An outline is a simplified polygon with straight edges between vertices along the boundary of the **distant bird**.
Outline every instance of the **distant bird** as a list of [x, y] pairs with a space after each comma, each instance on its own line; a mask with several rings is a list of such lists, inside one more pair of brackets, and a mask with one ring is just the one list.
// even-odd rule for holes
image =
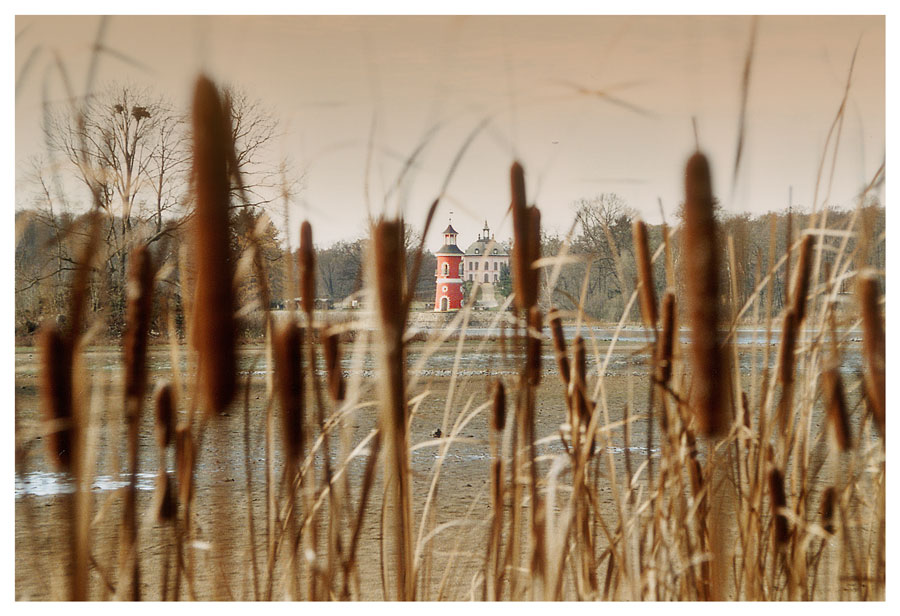
[[431, 434], [431, 437], [435, 438], [439, 438], [442, 436], [442, 432], [440, 428], [436, 428]]

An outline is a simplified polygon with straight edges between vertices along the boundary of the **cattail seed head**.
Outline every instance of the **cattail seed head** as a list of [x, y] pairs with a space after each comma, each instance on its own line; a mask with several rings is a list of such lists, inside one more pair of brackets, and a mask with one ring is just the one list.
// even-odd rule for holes
[[883, 438], [886, 434], [885, 411], [885, 332], [879, 304], [879, 283], [873, 270], [866, 270], [860, 273], [858, 287], [864, 337], [864, 349], [866, 364], [866, 396], [873, 414], [874, 420]]
[[661, 331], [657, 346], [657, 381], [664, 385], [671, 379], [675, 329], [675, 297], [673, 291], [666, 291], [662, 300], [661, 323]]
[[205, 75], [197, 79], [194, 93], [192, 119], [193, 147], [193, 180], [196, 205], [193, 227], [194, 245], [193, 257], [196, 264], [196, 290], [194, 298], [193, 342], [200, 356], [199, 377], [208, 414], [219, 413], [229, 405], [236, 393], [236, 371], [233, 276], [234, 265], [230, 245], [229, 208], [230, 184], [228, 170], [229, 152], [232, 148], [230, 122], [226, 115], [216, 86]]
[[779, 469], [773, 468], [769, 474], [769, 480], [770, 502], [771, 510], [774, 520], [774, 533], [776, 544], [782, 546], [787, 543], [789, 536], [789, 530], [787, 517], [779, 511], [787, 507], [787, 503], [783, 475]]
[[723, 383], [725, 375], [721, 373], [723, 358], [718, 336], [719, 268], [719, 255], [713, 197], [709, 165], [706, 157], [698, 152], [688, 160], [685, 175], [684, 231], [683, 236], [686, 292], [692, 340], [691, 349], [693, 375], [692, 390], [694, 397], [693, 404], [700, 431], [708, 436], [717, 435], [726, 423], [723, 417]]
[[586, 350], [584, 338], [578, 335], [573, 341], [574, 368], [573, 383], [573, 404], [577, 417], [583, 425], [588, 423], [592, 414], [591, 403], [587, 400], [586, 387]]
[[65, 337], [55, 323], [47, 321], [40, 330], [39, 343], [41, 362], [41, 407], [44, 422], [50, 425], [50, 430], [44, 437], [48, 456], [55, 467], [61, 470], [70, 470], [72, 459], [73, 431], [73, 408], [72, 351], [69, 339]]
[[495, 384], [493, 396], [491, 423], [493, 430], [497, 432], [501, 432], [505, 429], [506, 415], [506, 401], [505, 388], [502, 381], [498, 379]]
[[340, 337], [338, 333], [334, 331], [326, 331], [324, 335], [323, 346], [325, 364], [327, 379], [329, 393], [334, 401], [339, 402], [345, 400], [346, 388], [343, 373], [341, 366]]
[[303, 310], [309, 315], [313, 313], [315, 305], [316, 275], [316, 261], [311, 226], [308, 221], [304, 221], [301, 226], [299, 254], [300, 285]]
[[812, 265], [812, 259], [813, 237], [806, 234], [801, 242], [794, 281], [792, 297], [792, 308], [795, 314], [798, 328], [805, 318], [807, 299], [809, 288]]
[[275, 373], [275, 382], [277, 394], [282, 408], [283, 430], [285, 457], [289, 464], [298, 464], [303, 444], [304, 396], [302, 365], [302, 353], [303, 333], [294, 321], [288, 321], [274, 337]]
[[542, 315], [539, 309], [535, 305], [528, 311], [528, 327], [526, 367], [526, 379], [529, 385], [536, 386], [540, 384], [541, 376]]
[[646, 225], [642, 220], [636, 220], [633, 225], [633, 238], [637, 270], [640, 287], [640, 302], [641, 312], [645, 327], [652, 329], [656, 328], [657, 316], [657, 308], [655, 291], [652, 272], [652, 262], [649, 247]]
[[836, 492], [834, 486], [829, 486], [823, 493], [820, 508], [820, 513], [822, 520], [822, 524], [825, 531], [830, 534], [834, 534], [834, 517], [836, 501]]
[[177, 512], [177, 500], [175, 494], [175, 489], [174, 482], [169, 473], [165, 472], [157, 475], [155, 491], [157, 521], [162, 522], [167, 522], [175, 519]]
[[402, 340], [402, 335], [405, 328], [406, 316], [403, 311], [405, 292], [404, 284], [406, 275], [404, 271], [397, 271], [405, 262], [404, 225], [403, 220], [381, 220], [374, 226], [373, 257], [375, 265], [375, 281], [379, 310], [383, 332], [387, 338], [398, 343]]
[[519, 162], [514, 162], [510, 171], [512, 200], [511, 205], [513, 221], [514, 243], [512, 258], [513, 283], [517, 308], [526, 311], [537, 303], [539, 281], [538, 270], [533, 267], [533, 263], [540, 258], [540, 212], [534, 207], [527, 207], [525, 194], [524, 171]]
[[160, 383], [155, 392], [156, 434], [158, 444], [161, 449], [166, 447], [173, 442], [176, 428], [176, 409], [174, 389], [168, 381]]
[[571, 377], [569, 361], [566, 352], [566, 345], [560, 316], [556, 308], [552, 308], [548, 314], [548, 322], [550, 326], [554, 348], [560, 376], [564, 384], [568, 385]]
[[837, 367], [831, 367], [822, 373], [822, 385], [828, 420], [831, 425], [837, 447], [842, 451], [846, 451], [850, 449], [851, 444], [850, 429], [842, 380]]
[[797, 329], [797, 320], [793, 309], [789, 309], [785, 312], [782, 324], [782, 339], [779, 351], [778, 374], [778, 382], [783, 386], [793, 383], [794, 354], [795, 350]]
[[180, 501], [186, 505], [192, 499], [193, 486], [194, 446], [192, 434], [189, 425], [184, 424], [177, 427], [175, 437], [176, 459], [176, 474]]
[[149, 250], [144, 244], [132, 250], [129, 257], [126, 298], [126, 321], [124, 334], [125, 388], [126, 397], [136, 400], [142, 400], [146, 389], [147, 377], [146, 363], [147, 337], [151, 319], [153, 287], [155, 272]]
[[741, 392], [741, 402], [742, 408], [743, 424], [747, 429], [751, 429], [751, 425], [750, 408], [749, 398], [747, 393], [745, 390]]

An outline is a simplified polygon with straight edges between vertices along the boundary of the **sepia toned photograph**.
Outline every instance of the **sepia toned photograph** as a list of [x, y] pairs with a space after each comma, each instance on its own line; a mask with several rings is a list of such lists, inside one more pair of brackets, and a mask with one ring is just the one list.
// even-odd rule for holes
[[14, 16], [14, 300], [14, 395], [13, 599], [18, 602], [75, 601], [513, 601], [887, 601], [886, 354], [886, 18], [881, 15], [19, 15]]

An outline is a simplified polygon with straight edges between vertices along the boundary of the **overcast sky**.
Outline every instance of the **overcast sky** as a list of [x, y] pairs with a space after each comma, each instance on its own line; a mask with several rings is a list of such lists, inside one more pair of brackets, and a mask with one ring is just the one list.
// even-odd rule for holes
[[[528, 194], [540, 206], [547, 230], [565, 233], [573, 221], [575, 200], [614, 191], [650, 222], [660, 221], [658, 198], [670, 217], [681, 199], [683, 164], [695, 145], [691, 119], [696, 117], [700, 146], [711, 158], [716, 192], [729, 212], [785, 209], [791, 185], [795, 204], [811, 207], [817, 171], [827, 135], [841, 100], [855, 46], [859, 46], [829, 202], [847, 206], [880, 166], [885, 155], [885, 22], [883, 17], [760, 17], [747, 104], [745, 152], [736, 186], [731, 182], [738, 131], [743, 67], [754, 21], [746, 17], [230, 17], [112, 17], [104, 44], [116, 53], [102, 54], [96, 82], [127, 81], [148, 86], [186, 107], [193, 78], [203, 69], [217, 80], [237, 84], [272, 110], [281, 123], [280, 135], [268, 154], [273, 166], [286, 156], [305, 184], [291, 207], [291, 235], [295, 243], [301, 219], [310, 218], [318, 245], [363, 235], [367, 206], [374, 213], [404, 211], [411, 223], [421, 227], [426, 210], [439, 191], [458, 151], [475, 127], [487, 120], [460, 162], [428, 240], [434, 250], [451, 211], [462, 245], [474, 240], [486, 218], [500, 239], [510, 235], [508, 167], [515, 157], [525, 165]], [[16, 17], [16, 138], [17, 172], [28, 157], [41, 152], [40, 116], [42, 97], [62, 98], [59, 74], [52, 67], [56, 51], [81, 93], [99, 20], [94, 17]], [[406, 158], [437, 127], [404, 186], [384, 200]], [[17, 206], [26, 203], [27, 186], [17, 182]], [[371, 133], [374, 145], [368, 178], [365, 173]], [[584, 92], [605, 91], [615, 100]], [[36, 49], [27, 73], [22, 68]]]

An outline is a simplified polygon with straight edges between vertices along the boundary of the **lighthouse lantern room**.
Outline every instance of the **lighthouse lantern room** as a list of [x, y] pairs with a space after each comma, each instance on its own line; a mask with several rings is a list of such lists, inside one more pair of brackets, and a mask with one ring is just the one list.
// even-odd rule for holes
[[436, 290], [434, 311], [439, 312], [457, 311], [461, 308], [463, 299], [462, 260], [464, 253], [457, 245], [457, 233], [451, 225], [447, 226], [443, 233], [443, 244], [437, 252]]

